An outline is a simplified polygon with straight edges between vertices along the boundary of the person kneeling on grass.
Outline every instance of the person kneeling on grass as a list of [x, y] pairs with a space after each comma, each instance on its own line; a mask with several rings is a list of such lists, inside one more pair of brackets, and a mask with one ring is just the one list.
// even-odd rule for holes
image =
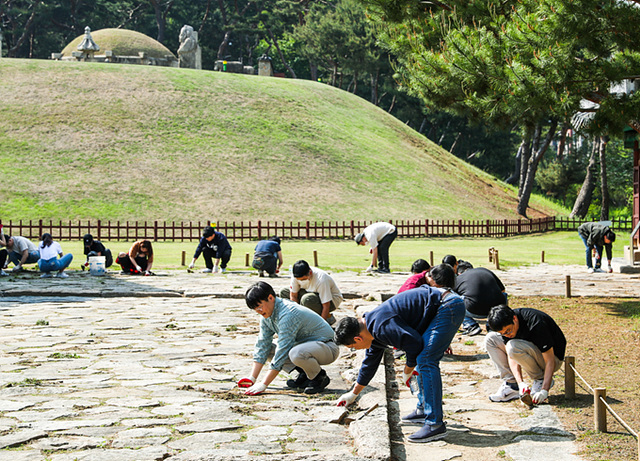
[[[289, 374], [294, 370], [298, 371], [298, 378], [287, 380], [287, 386], [296, 389], [304, 389], [304, 393], [311, 394], [319, 393], [328, 386], [330, 379], [320, 366], [332, 363], [338, 358], [339, 348], [334, 340], [334, 332], [330, 325], [319, 315], [311, 310], [288, 300], [276, 297], [273, 287], [265, 282], [258, 282], [250, 287], [245, 294], [245, 300], [248, 307], [263, 317], [260, 322], [260, 331], [254, 350], [254, 363], [250, 376], [240, 379], [237, 384], [240, 388], [248, 388], [244, 393], [248, 395], [257, 395], [262, 393], [283, 369]], [[271, 356], [270, 370], [261, 382], [255, 383], [266, 361]], [[273, 337], [277, 334], [277, 343], [273, 345]]]
[[[487, 324], [492, 331], [485, 337], [485, 348], [498, 371], [503, 382], [497, 392], [489, 397], [491, 401], [498, 402], [510, 401], [519, 397], [527, 406], [544, 402], [554, 384], [553, 375], [561, 366], [564, 359], [566, 347], [566, 339], [561, 329], [549, 315], [539, 310], [528, 308], [512, 309], [505, 305], [500, 305], [492, 308], [488, 315]], [[522, 370], [526, 372], [533, 381], [531, 388], [524, 380]]]
[[[337, 342], [350, 348], [367, 350], [355, 385], [352, 390], [342, 395], [337, 402], [337, 406], [350, 405], [375, 375], [386, 348], [391, 345], [406, 352], [406, 361], [402, 378], [408, 387], [415, 373], [418, 386], [418, 405], [412, 413], [402, 418], [402, 423], [423, 425], [418, 431], [408, 437], [408, 441], [419, 443], [429, 442], [441, 439], [446, 435], [446, 427], [443, 422], [442, 385], [439, 363], [462, 322], [465, 312], [464, 301], [450, 289], [455, 283], [455, 275], [450, 265], [442, 264], [432, 268], [430, 276], [438, 286], [425, 285], [397, 294], [374, 309], [364, 314], [361, 320], [349, 316], [340, 321], [336, 329]], [[413, 372], [417, 364], [417, 373]]]

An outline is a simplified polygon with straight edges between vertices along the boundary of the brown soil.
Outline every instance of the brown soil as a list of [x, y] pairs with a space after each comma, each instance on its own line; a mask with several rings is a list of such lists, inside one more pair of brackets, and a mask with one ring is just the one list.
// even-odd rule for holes
[[[640, 305], [636, 299], [610, 298], [567, 298], [514, 297], [510, 299], [511, 307], [530, 307], [543, 310], [553, 317], [563, 330], [567, 339], [567, 355], [575, 357], [575, 368], [591, 388], [606, 387], [607, 402], [613, 409], [636, 433], [640, 432], [640, 387], [637, 382], [640, 371]], [[580, 378], [576, 377], [576, 398], [569, 400], [564, 397], [564, 380], [562, 375], [556, 375], [556, 387], [548, 400], [555, 407], [566, 428], [575, 434], [581, 449], [580, 455], [589, 460], [608, 460], [612, 461], [638, 459], [638, 442], [611, 414], [607, 415], [607, 433], [597, 433], [594, 429], [593, 394]]]

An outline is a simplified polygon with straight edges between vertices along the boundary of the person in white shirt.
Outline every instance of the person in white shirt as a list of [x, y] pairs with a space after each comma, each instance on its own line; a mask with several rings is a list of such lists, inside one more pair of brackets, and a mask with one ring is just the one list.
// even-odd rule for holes
[[384, 273], [390, 273], [389, 256], [389, 247], [397, 236], [397, 230], [395, 226], [386, 222], [376, 222], [365, 228], [363, 232], [356, 235], [354, 239], [357, 245], [364, 245], [368, 243], [371, 247], [370, 252], [372, 255], [372, 260], [371, 264], [366, 271], [369, 272], [374, 271], [377, 265], [378, 267], [377, 272]]
[[53, 277], [52, 272], [57, 271], [56, 277], [61, 278], [66, 278], [69, 276], [63, 272], [70, 264], [73, 258], [73, 254], [64, 254], [59, 243], [54, 241], [50, 233], [44, 233], [38, 248], [40, 255], [40, 259], [38, 262], [38, 267], [43, 274], [40, 276], [43, 278]]
[[288, 299], [308, 308], [317, 313], [331, 325], [335, 322], [335, 318], [331, 313], [344, 301], [343, 296], [332, 277], [326, 272], [318, 268], [309, 266], [307, 262], [303, 260], [299, 260], [292, 266], [292, 276], [289, 288], [283, 288], [280, 292], [280, 298]]

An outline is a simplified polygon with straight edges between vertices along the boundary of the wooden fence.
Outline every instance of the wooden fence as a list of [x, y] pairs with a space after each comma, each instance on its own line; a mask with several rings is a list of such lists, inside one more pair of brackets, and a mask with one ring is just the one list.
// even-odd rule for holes
[[[155, 241], [191, 241], [199, 239], [204, 226], [210, 225], [210, 221], [186, 222], [154, 222], [72, 221], [47, 222], [43, 220], [15, 221], [0, 221], [3, 226], [3, 232], [8, 235], [20, 235], [37, 241], [43, 233], [48, 232], [57, 240], [80, 240], [84, 234], [91, 233], [95, 238], [107, 241], [126, 241], [142, 239], [149, 239]], [[470, 221], [464, 220], [408, 220], [388, 221], [397, 227], [399, 237], [503, 237], [558, 230], [574, 231], [585, 221], [565, 218], [548, 217], [536, 219]], [[223, 233], [231, 240], [259, 240], [276, 234], [285, 239], [350, 239], [374, 221], [284, 222], [242, 221], [238, 222], [217, 222], [217, 230]], [[614, 220], [611, 226], [613, 230], [632, 231], [632, 220]]]

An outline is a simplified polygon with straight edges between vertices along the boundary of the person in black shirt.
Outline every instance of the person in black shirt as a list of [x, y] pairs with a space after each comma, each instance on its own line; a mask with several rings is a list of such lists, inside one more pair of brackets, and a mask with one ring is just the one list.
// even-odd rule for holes
[[[564, 359], [566, 347], [566, 339], [561, 329], [549, 315], [539, 310], [527, 308], [512, 309], [505, 305], [499, 305], [490, 310], [487, 322], [492, 331], [485, 337], [485, 347], [491, 359], [498, 370], [503, 383], [499, 390], [488, 398], [495, 402], [513, 400], [519, 396], [526, 403], [540, 404], [547, 399], [549, 391], [554, 384], [553, 375], [561, 366]], [[523, 369], [534, 382], [531, 387], [523, 380]]]
[[462, 334], [472, 336], [479, 334], [483, 331], [480, 326], [474, 319], [481, 318], [486, 318], [491, 308], [501, 304], [506, 304], [507, 299], [504, 285], [496, 275], [491, 271], [485, 268], [473, 268], [465, 270], [461, 264], [458, 265], [458, 274], [454, 291], [463, 297], [467, 311], [462, 326]]
[[87, 256], [86, 261], [82, 267], [83, 271], [89, 264], [89, 257], [96, 256], [105, 256], [105, 268], [110, 267], [113, 263], [113, 259], [111, 251], [104, 246], [99, 240], [95, 240], [91, 234], [85, 234], [83, 238], [84, 248], [84, 254]]

